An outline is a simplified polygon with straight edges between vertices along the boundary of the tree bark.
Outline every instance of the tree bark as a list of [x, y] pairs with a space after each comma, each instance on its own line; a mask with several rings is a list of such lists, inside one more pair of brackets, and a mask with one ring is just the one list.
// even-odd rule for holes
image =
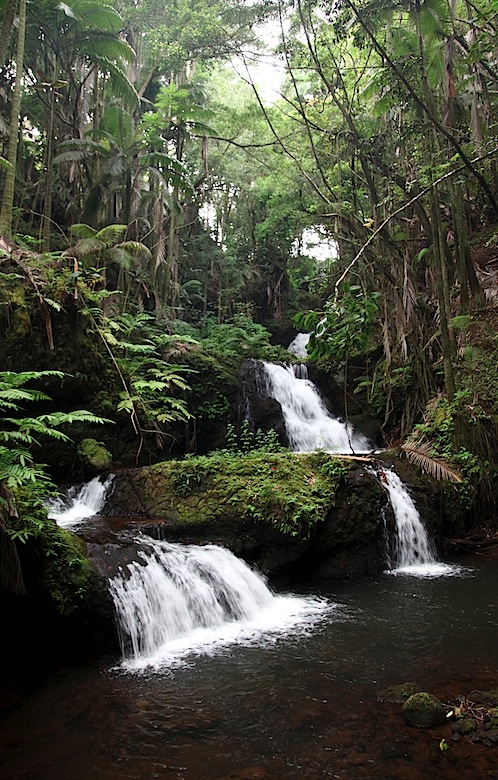
[[16, 61], [16, 72], [14, 89], [12, 101], [10, 130], [9, 137], [8, 154], [7, 158], [9, 165], [6, 172], [4, 189], [0, 214], [0, 234], [10, 238], [12, 233], [12, 223], [15, 183], [21, 102], [21, 91], [24, 62], [26, 19], [26, 10], [27, 0], [19, 0], [19, 16]]

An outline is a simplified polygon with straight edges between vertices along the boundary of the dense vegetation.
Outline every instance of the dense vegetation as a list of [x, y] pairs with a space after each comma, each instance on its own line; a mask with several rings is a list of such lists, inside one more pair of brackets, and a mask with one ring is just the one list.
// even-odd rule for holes
[[[496, 4], [483, 0], [346, 0], [306, 2], [117, 0], [2, 0], [0, 40], [0, 129], [3, 144], [0, 225], [0, 311], [5, 337], [0, 353], [2, 376], [14, 387], [13, 372], [63, 371], [65, 376], [44, 384], [55, 405], [37, 397], [39, 415], [72, 413], [81, 406], [115, 423], [89, 433], [103, 440], [119, 463], [144, 462], [225, 445], [227, 424], [236, 423], [237, 373], [242, 356], [279, 358], [279, 347], [299, 328], [312, 330], [311, 356], [324, 372], [340, 370], [380, 422], [385, 443], [407, 445], [420, 458], [446, 457], [464, 472], [474, 505], [492, 514], [497, 426], [496, 246], [498, 217]], [[12, 431], [27, 430], [23, 396], [17, 396], [2, 437], [0, 480], [4, 513], [14, 518], [34, 483], [39, 495], [49, 487], [34, 461], [34, 443], [25, 437], [19, 452]], [[281, 70], [258, 75], [253, 63], [269, 58], [268, 37]], [[72, 438], [88, 435], [89, 421], [75, 415]], [[22, 536], [23, 529], [11, 522], [8, 533]], [[260, 86], [274, 79], [278, 94]], [[13, 464], [20, 470], [17, 483], [10, 476]], [[62, 442], [56, 458], [67, 458]]]

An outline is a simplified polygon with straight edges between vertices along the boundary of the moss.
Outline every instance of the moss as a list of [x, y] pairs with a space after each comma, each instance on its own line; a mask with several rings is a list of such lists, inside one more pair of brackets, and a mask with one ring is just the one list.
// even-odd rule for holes
[[103, 443], [99, 442], [92, 438], [83, 438], [78, 445], [78, 453], [86, 470], [93, 473], [98, 473], [110, 468], [112, 464], [112, 456]]
[[141, 487], [144, 505], [153, 516], [166, 515], [186, 524], [210, 523], [226, 518], [269, 523], [283, 533], [295, 537], [307, 537], [319, 522], [324, 521], [335, 502], [335, 496], [340, 480], [347, 471], [342, 461], [325, 453], [298, 455], [286, 452], [270, 453], [256, 451], [243, 455], [222, 453], [157, 464], [145, 470]]
[[477, 730], [477, 721], [473, 718], [469, 718], [465, 717], [457, 720], [452, 726], [452, 731], [463, 736], [473, 733]]
[[446, 721], [446, 709], [440, 700], [432, 694], [425, 692], [416, 692], [407, 699], [402, 708], [402, 713], [406, 723], [419, 728], [428, 728], [440, 725]]
[[84, 543], [71, 533], [49, 523], [38, 537], [32, 543], [32, 563], [30, 575], [33, 578], [28, 590], [36, 588], [42, 601], [61, 617], [68, 617], [78, 612], [91, 597], [97, 576], [93, 567], [86, 557]]

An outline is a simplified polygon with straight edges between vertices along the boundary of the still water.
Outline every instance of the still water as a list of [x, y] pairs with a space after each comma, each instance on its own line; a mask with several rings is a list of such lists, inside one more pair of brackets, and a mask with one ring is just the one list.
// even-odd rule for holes
[[[449, 724], [428, 731], [405, 727], [398, 705], [377, 702], [377, 697], [386, 685], [411, 681], [447, 700], [474, 690], [498, 687], [498, 616], [495, 605], [498, 582], [498, 560], [471, 557], [457, 576], [430, 578], [383, 575], [360, 582], [328, 583], [297, 595], [325, 598], [334, 606], [306, 631], [290, 631], [212, 648], [210, 652], [182, 656], [181, 662], [138, 672], [125, 671], [117, 658], [102, 659], [97, 663], [59, 670], [2, 719], [0, 734], [0, 777], [4, 780], [86, 780], [90, 778], [164, 778], [193, 780], [325, 778], [390, 780], [396, 778], [411, 780], [498, 777], [498, 748], [463, 742], [452, 742]], [[445, 736], [451, 748], [442, 753], [438, 743]]]

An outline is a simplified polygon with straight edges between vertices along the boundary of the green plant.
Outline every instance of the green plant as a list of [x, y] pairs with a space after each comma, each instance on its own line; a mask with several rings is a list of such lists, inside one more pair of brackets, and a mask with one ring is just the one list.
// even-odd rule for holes
[[364, 353], [369, 345], [371, 329], [377, 315], [379, 292], [364, 292], [361, 287], [344, 283], [336, 295], [327, 300], [321, 312], [313, 311], [301, 313], [294, 317], [295, 326], [306, 331], [312, 330], [308, 351], [310, 359], [345, 360], [349, 357]]
[[[479, 496], [487, 491], [495, 470], [493, 466], [494, 456], [495, 426], [494, 418], [477, 402], [470, 389], [456, 391], [452, 401], [443, 395], [438, 396], [427, 405], [423, 422], [414, 426], [411, 436], [403, 446], [412, 460], [423, 466], [435, 476], [441, 475], [441, 468], [450, 477], [450, 481], [459, 482], [457, 488], [463, 506], [470, 508]], [[458, 473], [451, 469], [452, 464]]]
[[265, 431], [258, 429], [255, 431], [252, 430], [248, 421], [244, 420], [238, 431], [233, 424], [228, 423], [225, 439], [225, 450], [232, 453], [247, 453], [251, 451], [266, 452], [276, 452], [287, 451], [280, 443], [276, 431], [272, 429]]
[[69, 437], [60, 427], [77, 422], [101, 423], [110, 422], [85, 410], [77, 410], [70, 412], [52, 412], [40, 414], [34, 417], [24, 415], [23, 404], [51, 400], [43, 391], [28, 386], [32, 383], [55, 377], [62, 378], [63, 374], [58, 371], [31, 371], [19, 373], [0, 371], [0, 510], [5, 520], [6, 531], [11, 538], [24, 542], [39, 533], [46, 520], [46, 511], [44, 507], [44, 499], [55, 487], [40, 464], [35, 461], [32, 449], [39, 444], [39, 437], [47, 437], [68, 442]]

